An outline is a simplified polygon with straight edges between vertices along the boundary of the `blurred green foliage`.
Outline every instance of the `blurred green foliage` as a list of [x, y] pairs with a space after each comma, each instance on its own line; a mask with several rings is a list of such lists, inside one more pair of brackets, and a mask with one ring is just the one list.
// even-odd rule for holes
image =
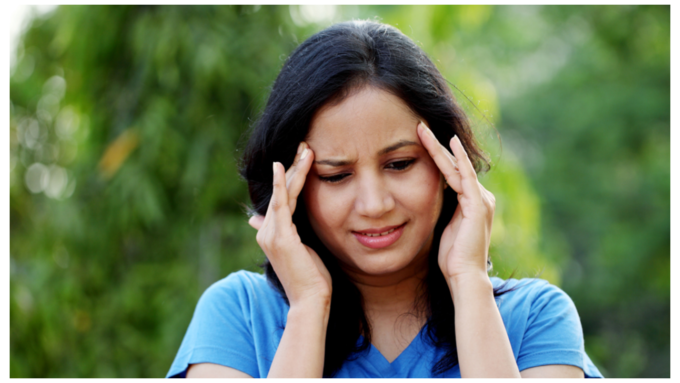
[[241, 268], [257, 271], [263, 256], [243, 213], [248, 190], [235, 171], [239, 145], [247, 128], [256, 117], [285, 58], [299, 42], [333, 22], [356, 18], [374, 18], [395, 26], [419, 43], [437, 64], [472, 119], [479, 138], [492, 160], [492, 170], [480, 179], [498, 198], [491, 252], [498, 276], [542, 277], [562, 287], [574, 300], [583, 322], [587, 352], [606, 377], [670, 377], [670, 6], [62, 6], [32, 21], [19, 46], [18, 59], [10, 78], [10, 266], [10, 377], [161, 377], [168, 371], [201, 293], [213, 282]]

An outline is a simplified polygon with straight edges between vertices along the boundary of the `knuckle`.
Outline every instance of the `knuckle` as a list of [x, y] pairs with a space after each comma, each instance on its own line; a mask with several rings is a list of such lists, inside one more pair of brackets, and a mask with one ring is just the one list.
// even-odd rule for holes
[[264, 250], [266, 250], [267, 246], [264, 234], [257, 233], [259, 234], [256, 236], [256, 240], [259, 246]]
[[274, 177], [273, 182], [273, 189], [275, 190], [280, 187], [284, 185], [285, 185], [285, 179], [286, 177], [284, 175], [283, 180], [279, 177]]
[[289, 184], [294, 177], [298, 172], [298, 169], [295, 162], [291, 167], [286, 173], [286, 183]]
[[437, 141], [437, 142], [434, 148], [433, 149], [433, 155], [440, 157], [444, 154], [443, 153], [447, 152], [446, 148]]
[[271, 207], [273, 211], [279, 210], [280, 206], [281, 208], [281, 202], [274, 196], [276, 195], [272, 195], [270, 202]]

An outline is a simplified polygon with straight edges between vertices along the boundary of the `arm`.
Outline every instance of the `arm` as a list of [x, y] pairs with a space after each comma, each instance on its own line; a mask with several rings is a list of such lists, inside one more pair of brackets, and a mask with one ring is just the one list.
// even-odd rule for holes
[[455, 306], [455, 325], [456, 339], [461, 373], [461, 377], [483, 377], [487, 378], [508, 377], [517, 378], [521, 377], [502, 319], [495, 302], [491, 281], [484, 272], [478, 275], [457, 279], [448, 279], [449, 286]]
[[460, 366], [462, 377], [511, 377], [534, 378], [584, 378], [584, 372], [579, 367], [568, 365], [548, 365], [531, 368], [519, 372], [504, 324], [493, 295], [493, 287], [488, 277], [484, 274], [480, 274], [477, 278], [471, 277], [455, 281], [450, 279], [449, 286], [456, 306], [455, 319], [456, 334]]
[[287, 172], [280, 163], [273, 163], [273, 191], [266, 217], [256, 216], [251, 218], [249, 224], [258, 230], [257, 241], [269, 259], [285, 291], [290, 304], [286, 326], [267, 377], [284, 377], [293, 378], [308, 377], [321, 378], [323, 374], [326, 332], [329, 318], [332, 292], [332, 282], [330, 274], [315, 251], [302, 243], [292, 220], [298, 196], [304, 185], [306, 175], [312, 165], [313, 153], [303, 141], [299, 147], [294, 163]]
[[[250, 218], [249, 224], [258, 231], [256, 238], [258, 243], [269, 259], [286, 293], [290, 306], [288, 313], [286, 326], [269, 370], [268, 377], [278, 377], [297, 378], [306, 377], [321, 378], [323, 374], [326, 332], [329, 318], [332, 292], [332, 283], [330, 274], [314, 250], [302, 243], [292, 219], [298, 196], [304, 185], [306, 175], [313, 161], [313, 153], [303, 141], [300, 145], [294, 162], [287, 172], [280, 163], [273, 163], [273, 189], [271, 199], [265, 217], [257, 215]], [[187, 377], [246, 377], [250, 375], [229, 367], [204, 363], [190, 366]]]
[[312, 303], [302, 306], [291, 308], [288, 314], [288, 321], [267, 377], [302, 377], [321, 378], [323, 373], [326, 333], [330, 310], [330, 300], [322, 303]]
[[579, 368], [559, 365], [543, 366], [527, 370], [525, 374], [520, 373], [504, 324], [493, 295], [493, 286], [487, 274], [486, 267], [496, 198], [479, 183], [475, 170], [460, 140], [455, 135], [450, 144], [453, 155], [442, 146], [432, 132], [421, 122], [417, 129], [421, 140], [442, 173], [448, 184], [458, 194], [458, 206], [451, 220], [442, 233], [438, 259], [439, 266], [447, 282], [455, 307], [455, 328], [461, 377], [521, 377], [525, 376], [540, 377], [575, 377], [577, 370], [583, 377], [583, 373]]

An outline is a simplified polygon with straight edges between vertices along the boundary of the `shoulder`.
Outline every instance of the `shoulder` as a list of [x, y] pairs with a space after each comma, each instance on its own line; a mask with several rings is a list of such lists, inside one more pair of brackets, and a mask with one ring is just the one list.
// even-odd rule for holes
[[536, 278], [528, 278], [516, 279], [512, 278], [508, 279], [503, 279], [496, 277], [490, 277], [490, 278], [495, 289], [500, 287], [503, 290], [514, 289], [518, 289], [515, 291], [521, 291], [517, 288], [522, 287], [524, 288], [522, 290], [526, 296], [527, 290], [525, 286], [531, 291], [534, 292], [544, 289], [553, 287], [558, 288], [547, 281], [542, 279]]
[[574, 303], [567, 293], [558, 287], [542, 279], [528, 278], [519, 280], [513, 279], [504, 280], [491, 277], [494, 287], [507, 292], [496, 297], [496, 302], [504, 322], [520, 371], [534, 367], [548, 365], [570, 365], [580, 367], [587, 377], [603, 377], [600, 373], [585, 352], [582, 326]]
[[529, 308], [533, 311], [539, 311], [548, 307], [556, 308], [560, 307], [564, 308], [575, 309], [574, 303], [565, 291], [545, 280], [535, 278], [513, 279], [503, 280], [493, 276], [491, 279], [494, 287], [499, 289], [502, 294], [496, 298], [500, 305], [506, 304], [516, 308], [520, 306]]
[[602, 376], [585, 353], [581, 321], [573, 301], [563, 290], [545, 280], [532, 278], [502, 280], [494, 278], [494, 287], [501, 287], [501, 291], [511, 290], [496, 297], [496, 303], [503, 319], [520, 371], [534, 367], [549, 365], [569, 365], [581, 368], [587, 376]]
[[519, 280], [511, 279], [504, 281], [495, 278], [494, 287], [500, 287], [501, 292], [508, 291], [496, 297], [496, 302], [509, 334], [522, 338], [524, 343], [530, 336], [541, 333], [545, 336], [555, 336], [572, 339], [574, 348], [582, 342], [583, 335], [579, 315], [571, 298], [561, 289], [545, 280], [529, 278]]
[[259, 366], [262, 365], [262, 357], [273, 358], [285, 322], [287, 307], [283, 298], [269, 283], [264, 275], [242, 270], [231, 274], [211, 285], [200, 297], [193, 316], [168, 376], [184, 376], [189, 365], [200, 363], [210, 363], [229, 367], [244, 372], [253, 377], [260, 376]]
[[211, 285], [202, 295], [197, 304], [194, 319], [201, 318], [212, 318], [212, 320], [223, 320], [227, 317], [233, 317], [237, 316], [248, 322], [258, 317], [258, 313], [267, 312], [277, 316], [285, 315], [288, 306], [279, 292], [269, 283], [264, 275], [248, 271], [242, 270], [233, 273]]
[[271, 288], [268, 283], [265, 276], [261, 274], [244, 270], [240, 270], [232, 273], [226, 277], [214, 283], [206, 290], [201, 298], [202, 299], [207, 296], [211, 297], [229, 294], [234, 294], [247, 293], [257, 291], [266, 291]]

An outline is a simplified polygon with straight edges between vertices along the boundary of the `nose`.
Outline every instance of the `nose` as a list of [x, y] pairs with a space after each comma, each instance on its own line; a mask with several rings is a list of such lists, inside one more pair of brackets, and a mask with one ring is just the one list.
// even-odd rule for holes
[[359, 185], [355, 201], [355, 209], [360, 215], [371, 218], [380, 218], [386, 213], [395, 208], [395, 201], [391, 191], [385, 181], [379, 177], [372, 175], [367, 175], [359, 180]]

